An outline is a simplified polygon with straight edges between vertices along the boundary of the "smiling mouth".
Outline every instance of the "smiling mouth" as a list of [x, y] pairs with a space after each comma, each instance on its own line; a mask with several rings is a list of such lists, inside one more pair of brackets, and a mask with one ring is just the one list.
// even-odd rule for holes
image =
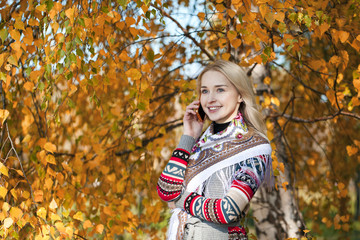
[[212, 111], [216, 110], [222, 107], [219, 107], [221, 106], [217, 107], [208, 107], [209, 110]]

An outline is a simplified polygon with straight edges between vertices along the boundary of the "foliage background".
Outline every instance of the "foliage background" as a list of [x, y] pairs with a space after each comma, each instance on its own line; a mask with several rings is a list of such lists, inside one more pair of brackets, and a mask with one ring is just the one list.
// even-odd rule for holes
[[[86, 1], [20, 0], [0, 2], [0, 88], [2, 109], [0, 115], [2, 120], [0, 174], [0, 236], [11, 239], [113, 239], [163, 239], [169, 213], [155, 192], [157, 179], [181, 133], [182, 110], [194, 97], [195, 76], [201, 66], [215, 59], [222, 58], [236, 62], [254, 72], [256, 66], [263, 66], [263, 71], [256, 84], [259, 103], [262, 107], [266, 116], [268, 132], [274, 151], [274, 169], [277, 176], [277, 188], [291, 189], [303, 216], [305, 229], [298, 234], [307, 239], [355, 239], [359, 235], [360, 131], [360, 56], [359, 2], [355, 0], [283, 1], [273, 0], [159, 1], [126, 1]], [[284, 142], [285, 150], [278, 149], [274, 137]], [[281, 178], [285, 168], [291, 171], [290, 179]], [[287, 155], [288, 162], [278, 161], [278, 155]]]

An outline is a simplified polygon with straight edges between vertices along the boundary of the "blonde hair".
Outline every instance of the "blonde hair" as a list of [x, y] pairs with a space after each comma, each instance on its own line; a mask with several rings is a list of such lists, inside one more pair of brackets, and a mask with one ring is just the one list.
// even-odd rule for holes
[[236, 64], [228, 61], [222, 60], [217, 60], [204, 68], [199, 75], [197, 81], [197, 91], [200, 97], [201, 79], [203, 74], [209, 71], [217, 71], [223, 74], [235, 87], [239, 93], [243, 101], [240, 105], [239, 110], [242, 114], [245, 121], [248, 126], [254, 128], [257, 132], [261, 133], [266, 138], [266, 127], [263, 116], [259, 110], [255, 100], [255, 96], [252, 84], [250, 79], [243, 68]]

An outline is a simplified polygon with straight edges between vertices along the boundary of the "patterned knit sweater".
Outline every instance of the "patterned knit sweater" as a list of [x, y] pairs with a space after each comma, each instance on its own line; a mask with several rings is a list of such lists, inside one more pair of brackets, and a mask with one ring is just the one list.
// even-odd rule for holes
[[[159, 179], [157, 188], [158, 194], [162, 200], [170, 202], [175, 201], [177, 206], [182, 208], [197, 220], [195, 225], [201, 226], [201, 229], [208, 228], [207, 233], [201, 235], [201, 239], [247, 239], [245, 230], [239, 225], [239, 221], [244, 214], [244, 210], [260, 185], [264, 179], [267, 161], [270, 159], [270, 155], [261, 155], [255, 156], [228, 167], [219, 170], [207, 179], [196, 192], [188, 192], [183, 190], [183, 186], [186, 169], [188, 165], [190, 155], [195, 144], [195, 140], [189, 136], [183, 135], [178, 146], [174, 151], [169, 161]], [[245, 135], [249, 132], [245, 124], [241, 128], [245, 131], [241, 134]], [[194, 236], [196, 236], [196, 231], [205, 231], [203, 230], [195, 230]]]

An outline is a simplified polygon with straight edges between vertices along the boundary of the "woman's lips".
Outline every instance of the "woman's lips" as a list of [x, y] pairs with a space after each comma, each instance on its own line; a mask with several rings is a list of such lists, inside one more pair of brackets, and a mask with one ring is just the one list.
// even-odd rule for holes
[[210, 112], [214, 112], [221, 108], [221, 106], [210, 106], [212, 107], [208, 107], [208, 108]]

